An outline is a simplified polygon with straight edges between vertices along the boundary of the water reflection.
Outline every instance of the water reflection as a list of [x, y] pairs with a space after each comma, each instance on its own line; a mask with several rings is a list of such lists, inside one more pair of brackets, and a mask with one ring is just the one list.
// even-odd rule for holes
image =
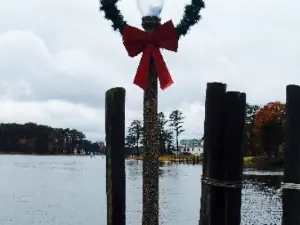
[[[162, 172], [160, 178], [160, 208], [161, 224], [168, 225], [186, 224], [187, 225], [197, 224], [199, 217], [201, 186], [200, 179], [202, 172], [201, 166], [197, 165], [189, 165], [167, 164], [162, 164], [160, 168]], [[253, 171], [246, 170], [243, 175], [244, 183], [244, 187], [242, 191], [242, 207], [241, 211], [242, 217], [242, 225], [258, 225], [262, 224], [275, 225], [280, 224], [281, 216], [281, 195], [280, 184], [282, 180], [282, 172], [258, 171]], [[142, 195], [141, 186], [136, 186], [134, 194], [138, 204], [134, 204], [135, 210], [135, 216], [128, 214], [128, 219], [134, 224], [138, 224], [141, 218], [141, 212], [142, 204], [141, 199], [138, 195]], [[129, 176], [136, 176], [135, 179], [139, 180], [139, 184], [142, 185], [142, 162], [136, 163], [130, 162], [128, 165]], [[131, 210], [132, 204], [131, 199], [127, 204]], [[129, 192], [129, 196], [132, 197], [133, 193]], [[132, 180], [132, 177], [128, 177], [128, 180]], [[127, 184], [130, 186], [133, 184]]]
[[[105, 162], [105, 158], [97, 157], [69, 157], [6, 156], [0, 156], [0, 186], [0, 197], [3, 204], [0, 205], [0, 224], [15, 225], [36, 225], [40, 224], [47, 225], [74, 225], [89, 225], [106, 224]], [[160, 225], [193, 225], [198, 224], [200, 205], [201, 186], [200, 179], [202, 172], [202, 167], [198, 165], [182, 165], [165, 163], [160, 166]], [[245, 185], [242, 192], [242, 225], [279, 225], [281, 216], [281, 193], [279, 188], [282, 177], [282, 172], [273, 173], [247, 170], [244, 174]], [[126, 164], [127, 220], [129, 225], [137, 225], [141, 223], [142, 199], [142, 161], [128, 160]]]
[[281, 183], [282, 181], [283, 183], [283, 176], [279, 175], [248, 175], [244, 174], [244, 177], [245, 183], [249, 183], [261, 188], [263, 189], [261, 190], [270, 189], [280, 189]]
[[138, 164], [141, 164], [141, 161], [137, 160], [127, 160], [125, 163], [126, 169], [126, 173], [127, 171], [126, 177], [128, 177], [130, 179], [138, 179], [138, 178], [142, 173], [142, 166]]
[[[281, 223], [282, 209], [281, 193], [280, 185], [282, 181], [283, 177], [283, 171], [261, 171], [245, 170], [243, 177], [245, 183], [244, 187], [242, 191], [242, 223], [251, 225], [254, 224], [265, 224], [276, 225]], [[247, 219], [251, 217], [251, 220]]]

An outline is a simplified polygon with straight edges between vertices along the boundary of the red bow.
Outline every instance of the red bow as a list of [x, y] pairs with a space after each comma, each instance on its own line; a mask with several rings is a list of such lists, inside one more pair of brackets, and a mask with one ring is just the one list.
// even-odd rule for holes
[[159, 49], [159, 48], [163, 48], [172, 51], [177, 52], [178, 44], [178, 36], [175, 28], [171, 20], [156, 28], [156, 30], [150, 33], [146, 32], [134, 27], [126, 25], [124, 29], [123, 36], [123, 42], [126, 49], [130, 57], [134, 57], [143, 51], [143, 54], [134, 79], [134, 83], [140, 87], [145, 90], [148, 88], [148, 76], [150, 68], [150, 60], [152, 55], [160, 83], [161, 89], [163, 90], [170, 86], [173, 82], [164, 60]]

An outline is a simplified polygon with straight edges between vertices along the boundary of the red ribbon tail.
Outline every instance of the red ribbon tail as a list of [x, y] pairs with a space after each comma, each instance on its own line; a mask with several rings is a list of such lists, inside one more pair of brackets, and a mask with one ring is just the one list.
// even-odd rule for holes
[[158, 49], [153, 52], [153, 56], [155, 65], [159, 80], [161, 89], [164, 90], [166, 89], [174, 83], [170, 74], [167, 67], [162, 55], [159, 49]]
[[174, 82], [172, 79], [170, 74], [167, 76], [169, 77], [168, 81], [163, 84], [165, 85], [162, 85], [162, 82], [160, 78], [161, 89], [163, 90], [163, 91], [172, 85]]
[[147, 48], [146, 48], [143, 53], [137, 71], [135, 78], [133, 83], [135, 84], [144, 90], [146, 90], [148, 87], [148, 77], [149, 75], [151, 51]]

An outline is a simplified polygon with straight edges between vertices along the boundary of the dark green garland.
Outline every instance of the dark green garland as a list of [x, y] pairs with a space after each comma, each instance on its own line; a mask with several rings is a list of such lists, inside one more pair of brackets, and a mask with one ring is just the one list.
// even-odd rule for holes
[[[205, 7], [203, 0], [190, 0], [192, 1], [190, 5], [186, 5], [185, 8], [184, 12], [184, 16], [176, 27], [176, 28], [178, 35], [178, 39], [182, 36], [186, 35], [190, 28], [194, 25], [201, 19], [200, 10]], [[122, 35], [124, 27], [127, 24], [122, 15], [116, 4], [117, 4], [118, 0], [100, 0], [100, 10], [105, 12], [105, 18], [112, 21], [112, 27], [115, 31], [118, 30], [121, 34]]]

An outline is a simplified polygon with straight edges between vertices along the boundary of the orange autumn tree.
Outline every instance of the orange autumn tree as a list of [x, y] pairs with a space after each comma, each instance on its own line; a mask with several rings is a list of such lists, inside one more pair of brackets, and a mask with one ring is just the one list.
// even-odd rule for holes
[[278, 149], [279, 145], [283, 143], [283, 127], [285, 115], [285, 104], [278, 101], [274, 102], [270, 102], [258, 110], [255, 117], [254, 126], [254, 133], [256, 137], [258, 137], [261, 142], [262, 148], [264, 153], [267, 153], [268, 158], [272, 158], [272, 153], [276, 157], [278, 157]]

